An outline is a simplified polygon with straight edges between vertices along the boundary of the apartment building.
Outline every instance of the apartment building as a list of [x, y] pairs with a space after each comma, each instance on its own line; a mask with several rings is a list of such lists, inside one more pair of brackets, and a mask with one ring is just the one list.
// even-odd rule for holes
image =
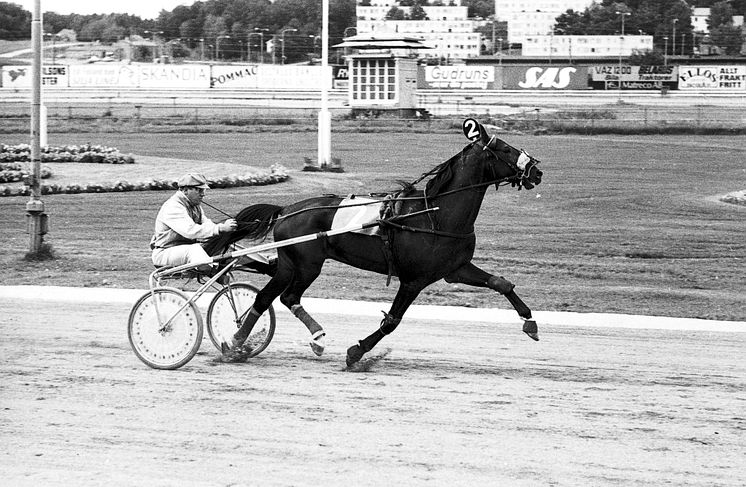
[[460, 5], [461, 0], [455, 0], [453, 6], [423, 6], [428, 20], [386, 20], [386, 16], [394, 6], [409, 15], [412, 8], [400, 6], [397, 1], [385, 0], [371, 0], [370, 5], [357, 5], [357, 35], [394, 34], [420, 38], [430, 49], [420, 51], [420, 57], [455, 59], [476, 57], [480, 55], [481, 35], [474, 32], [479, 21], [468, 19], [468, 7]]
[[570, 9], [577, 11], [583, 11], [594, 3], [594, 0], [495, 0], [496, 20], [508, 22], [508, 42], [513, 43], [523, 43], [528, 36], [545, 35], [549, 34], [554, 26], [556, 17]]

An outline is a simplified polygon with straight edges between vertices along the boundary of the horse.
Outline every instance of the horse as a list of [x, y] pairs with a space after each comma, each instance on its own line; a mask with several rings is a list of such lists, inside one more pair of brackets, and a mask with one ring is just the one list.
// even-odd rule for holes
[[[488, 273], [472, 263], [476, 242], [474, 224], [488, 187], [510, 184], [519, 189], [531, 189], [540, 183], [543, 173], [537, 166], [539, 161], [495, 136], [489, 136], [483, 125], [473, 119], [463, 121], [463, 132], [470, 141], [461, 152], [422, 175], [416, 182], [402, 185], [402, 190], [385, 195], [394, 217], [378, 219], [384, 237], [357, 233], [344, 233], [323, 238], [331, 228], [334, 216], [344, 198], [335, 195], [310, 198], [284, 207], [268, 204], [251, 205], [235, 215], [240, 227], [234, 232], [213, 237], [205, 247], [212, 252], [226, 251], [230, 244], [244, 238], [255, 239], [264, 237], [273, 231], [275, 242], [309, 234], [319, 234], [322, 238], [278, 249], [276, 265], [261, 270], [272, 277], [256, 297], [251, 309], [229, 344], [224, 344], [224, 354], [239, 353], [254, 324], [277, 297], [311, 332], [310, 347], [319, 357], [324, 351], [324, 330], [305, 310], [300, 302], [303, 294], [319, 275], [327, 258], [371, 272], [398, 277], [399, 285], [394, 301], [376, 331], [347, 349], [346, 360], [348, 368], [359, 361], [399, 325], [406, 311], [423, 289], [439, 280], [492, 289], [505, 296], [523, 320], [523, 330], [531, 339], [538, 340], [538, 328], [529, 308], [515, 293], [513, 284], [503, 277]], [[416, 184], [429, 177], [425, 189], [417, 189]]]

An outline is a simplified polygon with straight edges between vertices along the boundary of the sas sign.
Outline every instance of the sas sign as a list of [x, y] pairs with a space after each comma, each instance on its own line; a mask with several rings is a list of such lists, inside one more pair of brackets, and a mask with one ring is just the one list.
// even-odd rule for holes
[[525, 67], [511, 66], [505, 68], [504, 75], [504, 80], [505, 88], [510, 89], [514, 89], [518, 88], [531, 90], [542, 89], [587, 89], [587, 84], [586, 76], [577, 73], [578, 71], [575, 67], [569, 66], [535, 66], [527, 68]]

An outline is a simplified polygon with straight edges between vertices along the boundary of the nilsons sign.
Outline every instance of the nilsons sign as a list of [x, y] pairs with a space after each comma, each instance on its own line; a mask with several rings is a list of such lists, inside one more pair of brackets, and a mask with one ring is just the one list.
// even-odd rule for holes
[[678, 85], [680, 90], [702, 90], [725, 91], [735, 90], [739, 91], [746, 90], [746, 66], [680, 66], [678, 76]]
[[469, 89], [493, 89], [495, 80], [495, 70], [494, 66], [427, 66], [425, 69], [425, 82], [428, 88]]
[[675, 90], [677, 83], [677, 67], [670, 65], [661, 66], [657, 65], [638, 66], [611, 64], [591, 66], [588, 69], [589, 86], [595, 89], [620, 89], [639, 90], [659, 90], [665, 87]]
[[[7, 88], [31, 88], [32, 68], [29, 66], [4, 66], [0, 69], [2, 72], [0, 86]], [[62, 87], [64, 88], [68, 86], [68, 66], [64, 65], [57, 65], [53, 66], [42, 66], [41, 75], [41, 84], [45, 87]]]

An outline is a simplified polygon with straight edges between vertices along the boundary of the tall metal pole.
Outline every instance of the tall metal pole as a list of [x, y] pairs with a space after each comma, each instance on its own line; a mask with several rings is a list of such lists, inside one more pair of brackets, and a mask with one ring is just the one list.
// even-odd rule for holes
[[328, 63], [328, 54], [329, 36], [328, 32], [329, 24], [329, 0], [322, 0], [322, 60], [321, 64], [322, 68], [321, 79], [321, 108], [319, 114], [318, 143], [318, 163], [321, 168], [328, 167], [331, 157], [331, 119], [328, 104], [328, 98], [329, 84], [331, 80]]
[[32, 86], [31, 129], [31, 157], [32, 171], [30, 185], [31, 194], [26, 206], [29, 238], [29, 253], [38, 255], [42, 245], [42, 237], [46, 232], [46, 221], [47, 217], [44, 213], [44, 205], [41, 199], [40, 169], [41, 161], [41, 106], [42, 32], [41, 0], [35, 0], [31, 29], [32, 33], [33, 64], [32, 69]]
[[672, 56], [676, 56], [676, 25], [678, 21], [678, 19], [677, 18], [672, 20], [673, 29], [672, 32]]

